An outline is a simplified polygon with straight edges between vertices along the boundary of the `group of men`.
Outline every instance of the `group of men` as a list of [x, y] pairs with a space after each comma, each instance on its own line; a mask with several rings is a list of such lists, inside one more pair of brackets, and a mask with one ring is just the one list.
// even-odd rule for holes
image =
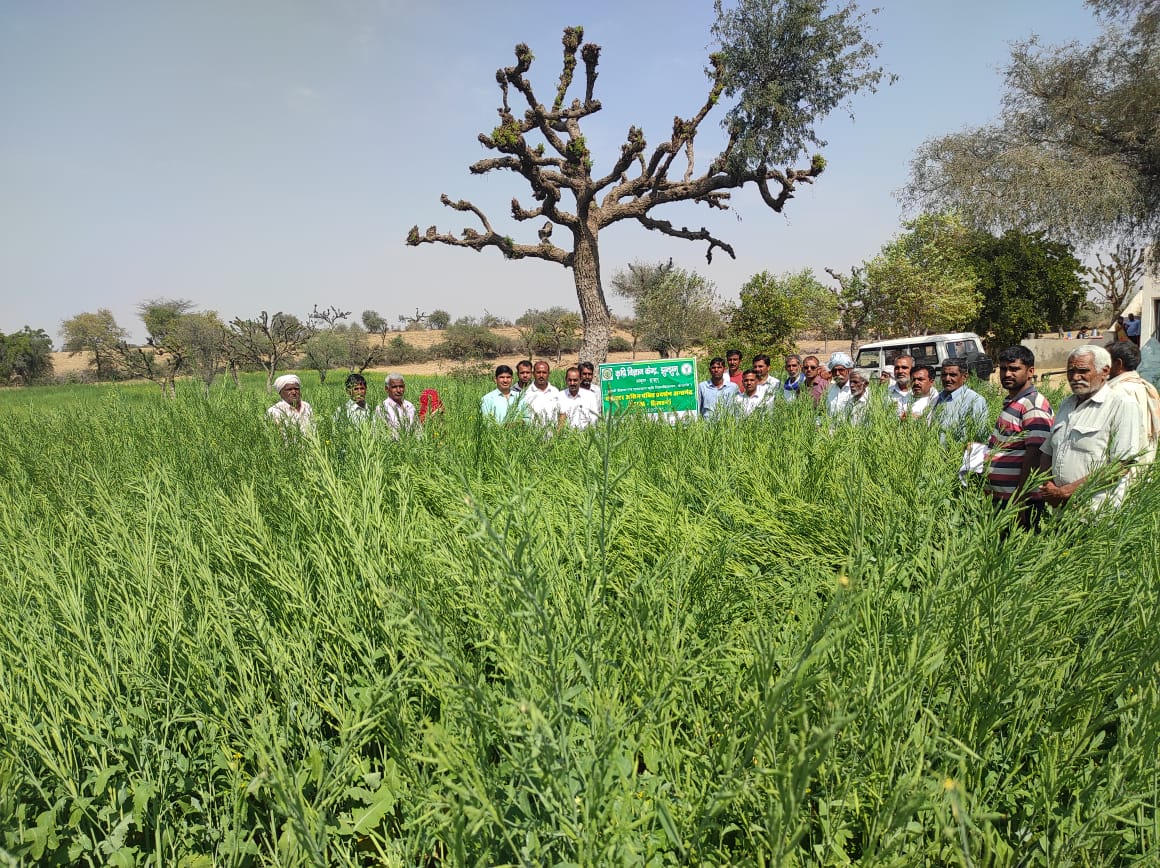
[[[385, 382], [386, 397], [376, 408], [367, 404], [367, 381], [361, 374], [351, 373], [346, 379], [345, 385], [349, 400], [335, 412], [336, 421], [359, 425], [368, 422], [383, 423], [394, 433], [414, 428], [417, 423], [416, 407], [404, 397], [406, 389], [404, 378], [396, 373], [389, 374]], [[274, 387], [279, 395], [279, 401], [267, 410], [267, 417], [277, 423], [298, 428], [301, 433], [308, 435], [314, 428], [313, 407], [301, 398], [301, 382], [295, 374], [286, 374], [274, 380]]]
[[[1025, 346], [1008, 347], [998, 355], [999, 378], [1006, 393], [998, 419], [991, 425], [987, 401], [967, 385], [968, 371], [962, 359], [946, 359], [939, 370], [941, 389], [935, 389], [936, 370], [904, 354], [894, 357], [879, 379], [882, 388], [871, 390], [872, 371], [856, 368], [848, 353], [833, 353], [825, 365], [815, 356], [785, 355], [783, 380], [771, 374], [771, 358], [761, 353], [742, 371], [740, 351], [732, 350], [709, 361], [709, 378], [697, 385], [698, 414], [706, 419], [725, 414], [747, 416], [798, 400], [809, 400], [834, 423], [862, 424], [872, 400], [878, 400], [902, 420], [921, 420], [939, 431], [942, 442], [966, 444], [965, 468], [972, 458], [985, 479], [984, 487], [997, 506], [1018, 505], [1020, 522], [1030, 527], [1045, 505], [1059, 506], [1078, 496], [1095, 508], [1106, 502], [1119, 504], [1131, 479], [1154, 460], [1160, 431], [1160, 398], [1155, 387], [1137, 373], [1141, 351], [1130, 341], [1118, 341], [1106, 348], [1088, 343], [1075, 348], [1068, 357], [1067, 378], [1072, 393], [1056, 411], [1035, 386], [1035, 355]], [[564, 390], [549, 383], [550, 363], [531, 360], [495, 368], [495, 389], [482, 397], [481, 413], [499, 423], [524, 422], [583, 430], [599, 420], [603, 406], [594, 366], [586, 361], [566, 369]], [[390, 373], [385, 382], [387, 397], [373, 410], [366, 402], [367, 380], [352, 373], [345, 382], [349, 398], [335, 418], [355, 424], [376, 419], [396, 433], [416, 426], [416, 407], [405, 399], [404, 377]], [[311, 405], [301, 400], [301, 382], [290, 373], [274, 381], [281, 400], [267, 411], [270, 418], [308, 433], [313, 424]], [[1029, 482], [1046, 477], [1047, 481], [1034, 487]]]
[[599, 420], [602, 409], [602, 399], [599, 387], [595, 382], [595, 366], [589, 361], [570, 367], [565, 371], [565, 387], [562, 391], [549, 382], [550, 368], [549, 362], [524, 360], [518, 363], [515, 373], [506, 363], [495, 368], [495, 389], [484, 396], [481, 402], [481, 413], [499, 423], [519, 421], [583, 429]]

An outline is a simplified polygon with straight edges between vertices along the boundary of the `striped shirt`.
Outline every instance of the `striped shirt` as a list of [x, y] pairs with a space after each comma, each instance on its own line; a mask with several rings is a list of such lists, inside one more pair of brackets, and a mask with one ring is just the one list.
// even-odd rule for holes
[[994, 429], [988, 441], [990, 460], [985, 489], [997, 500], [1006, 501], [1014, 495], [1017, 489], [1027, 448], [1031, 446], [1040, 447], [1049, 438], [1054, 420], [1053, 410], [1047, 399], [1031, 384], [1018, 395], [1005, 400]]

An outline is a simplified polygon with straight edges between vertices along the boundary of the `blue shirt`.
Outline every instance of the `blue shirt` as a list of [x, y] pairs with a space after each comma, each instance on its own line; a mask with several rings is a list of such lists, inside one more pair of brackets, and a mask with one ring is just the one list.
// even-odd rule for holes
[[519, 418], [518, 411], [512, 412], [512, 408], [518, 405], [520, 396], [513, 388], [510, 394], [505, 398], [498, 388], [484, 396], [481, 402], [481, 411], [485, 416], [489, 416], [497, 422], [502, 423], [506, 421], [510, 415], [512, 419]]
[[697, 394], [699, 414], [705, 419], [713, 414], [718, 401], [724, 401], [723, 406], [729, 406], [733, 396], [739, 395], [739, 388], [728, 379], [724, 379], [720, 387], [715, 386], [710, 379], [699, 384]]
[[953, 392], [942, 391], [931, 407], [929, 418], [931, 424], [938, 426], [944, 432], [939, 440], [945, 440], [946, 434], [959, 441], [984, 440], [988, 433], [988, 424], [989, 410], [986, 400], [980, 395], [968, 387], [963, 386]]

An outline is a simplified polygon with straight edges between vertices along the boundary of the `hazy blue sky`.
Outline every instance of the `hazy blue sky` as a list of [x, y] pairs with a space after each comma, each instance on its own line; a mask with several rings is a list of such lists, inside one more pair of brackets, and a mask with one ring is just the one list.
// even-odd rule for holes
[[[691, 116], [705, 96], [712, 3], [593, 0], [581, 14], [576, 3], [243, 0], [59, 2], [0, 1], [0, 330], [42, 326], [56, 337], [62, 318], [106, 306], [140, 338], [135, 306], [148, 297], [184, 297], [227, 318], [281, 309], [305, 315], [315, 303], [396, 316], [416, 308], [514, 317], [529, 307], [577, 306], [570, 272], [550, 263], [505, 261], [497, 252], [403, 245], [412, 224], [459, 230], [471, 221], [439, 205], [439, 194], [474, 200], [518, 240], [535, 240], [535, 226], [511, 224], [507, 202], [527, 192], [514, 175], [469, 176], [467, 165], [485, 154], [475, 135], [494, 126], [499, 99], [493, 72], [511, 62], [514, 43], [527, 41], [538, 58], [530, 76], [547, 102], [559, 73], [562, 27], [579, 23], [603, 50], [596, 94], [605, 108], [585, 125], [598, 172], [608, 166], [631, 123], [642, 126], [651, 145], [667, 135], [674, 115]], [[668, 259], [706, 274], [728, 300], [752, 272], [848, 267], [873, 255], [899, 228], [900, 208], [892, 194], [904, 183], [912, 150], [925, 138], [985, 121], [997, 112], [1008, 43], [1035, 33], [1048, 42], [1090, 39], [1097, 25], [1080, 0], [886, 0], [874, 20], [883, 63], [901, 79], [826, 124], [828, 171], [777, 215], [751, 191], [735, 195], [735, 211], [726, 213], [686, 205], [659, 214], [681, 225], [706, 226], [736, 247], [737, 261], [720, 254], [707, 267], [703, 247], [623, 224], [602, 234], [603, 279], [633, 259]], [[704, 159], [720, 140], [711, 114], [698, 151]]]

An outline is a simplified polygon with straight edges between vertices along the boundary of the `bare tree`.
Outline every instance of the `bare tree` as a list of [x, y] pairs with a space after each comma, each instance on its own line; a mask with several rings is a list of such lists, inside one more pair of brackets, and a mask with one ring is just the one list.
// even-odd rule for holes
[[[708, 96], [689, 119], [674, 118], [671, 136], [649, 152], [643, 131], [632, 125], [616, 160], [605, 175], [593, 177], [594, 162], [579, 123], [602, 108], [594, 96], [600, 47], [589, 42], [581, 47], [583, 28], [570, 26], [563, 33], [563, 67], [550, 108], [540, 102], [526, 76], [534, 57], [525, 43], [515, 47], [516, 64], [495, 73], [501, 94], [500, 123], [491, 132], [478, 134], [481, 145], [500, 154], [479, 160], [469, 168], [474, 175], [503, 169], [517, 173], [530, 185], [534, 206], [528, 209], [513, 197], [510, 214], [517, 222], [540, 220], [537, 243], [519, 243], [495, 228], [487, 215], [472, 202], [440, 196], [445, 207], [474, 215], [482, 229], [466, 228], [458, 235], [414, 226], [407, 235], [406, 244], [440, 243], [477, 250], [494, 247], [509, 259], [539, 258], [571, 269], [581, 310], [584, 336], [579, 358], [595, 362], [605, 360], [612, 325], [600, 275], [599, 234], [603, 228], [625, 220], [679, 239], [706, 242], [708, 262], [717, 248], [734, 257], [733, 247], [703, 228], [678, 227], [651, 214], [658, 207], [687, 200], [725, 211], [730, 207], [730, 191], [753, 182], [767, 206], [780, 213], [799, 183], [811, 183], [825, 168], [823, 157], [815, 154], [807, 168], [775, 168], [797, 157], [808, 143], [819, 143], [812, 123], [858, 90], [874, 87], [882, 73], [867, 66], [877, 48], [863, 40], [860, 17], [851, 2], [832, 15], [822, 16], [820, 7], [792, 12], [749, 0], [740, 0], [736, 12], [717, 5], [718, 20], [714, 30], [723, 50], [711, 56]], [[726, 116], [727, 144], [700, 175], [694, 166], [694, 139], [704, 119], [720, 100], [737, 93], [740, 102]], [[584, 66], [584, 98], [565, 101], [576, 71], [578, 51]], [[520, 117], [510, 101], [513, 89], [527, 106]], [[562, 247], [552, 240], [556, 226], [566, 231], [569, 240]], [[572, 197], [571, 210], [565, 208], [565, 195]]]
[[231, 321], [231, 342], [241, 357], [256, 364], [265, 370], [267, 375], [267, 391], [271, 390], [276, 371], [296, 356], [304, 344], [314, 333], [315, 329], [310, 323], [304, 323], [293, 315], [280, 312], [270, 315], [264, 309], [256, 319], [246, 319], [236, 318]]
[[1146, 270], [1147, 252], [1145, 248], [1138, 248], [1122, 242], [1108, 256], [1107, 263], [1103, 258], [1104, 254], [1096, 254], [1097, 266], [1084, 268], [1090, 288], [1110, 306], [1113, 315], [1117, 315], [1137, 290]]

